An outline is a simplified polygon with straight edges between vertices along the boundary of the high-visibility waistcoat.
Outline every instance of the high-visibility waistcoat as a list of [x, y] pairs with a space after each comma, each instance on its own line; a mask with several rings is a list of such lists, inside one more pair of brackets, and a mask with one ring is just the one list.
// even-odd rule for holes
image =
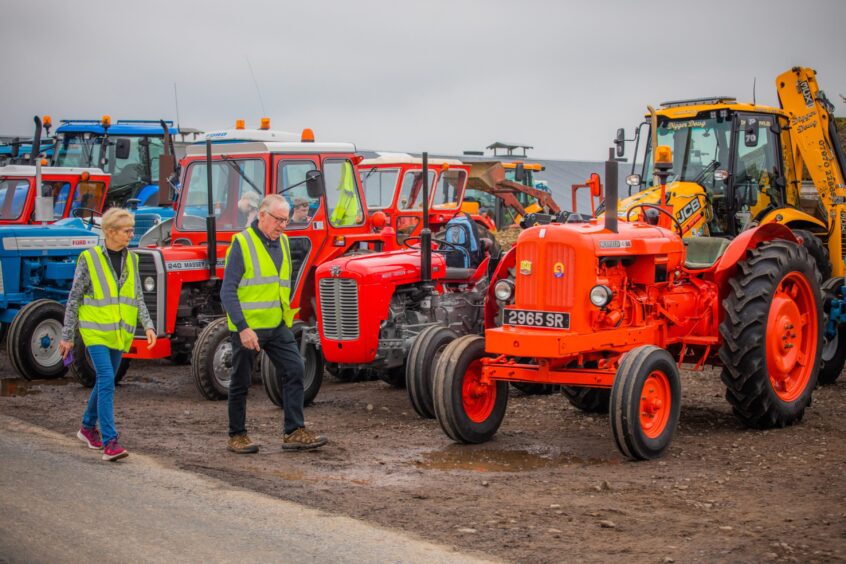
[[[237, 289], [238, 299], [247, 324], [252, 329], [276, 328], [283, 320], [286, 326], [291, 327], [294, 317], [298, 310], [290, 308], [291, 282], [292, 266], [290, 248], [287, 236], [283, 233], [280, 238], [283, 253], [282, 268], [278, 270], [266, 248], [251, 226], [244, 231], [235, 235], [226, 256], [227, 264], [232, 245], [240, 245], [244, 266], [244, 272]], [[238, 332], [237, 328], [227, 313], [229, 331]]]
[[91, 282], [91, 293], [84, 294], [79, 310], [79, 323], [81, 336], [86, 347], [94, 345], [103, 345], [115, 350], [129, 351], [137, 324], [138, 310], [136, 303], [136, 283], [138, 258], [133, 252], [128, 252], [126, 263], [126, 280], [119, 289], [108, 259], [100, 246], [96, 246], [81, 253], [79, 260], [84, 260], [87, 266]]
[[355, 185], [353, 169], [349, 162], [345, 162], [342, 167], [341, 174], [341, 178], [338, 187], [339, 194], [338, 201], [331, 216], [330, 220], [333, 225], [340, 226], [349, 226], [356, 225], [360, 211]]

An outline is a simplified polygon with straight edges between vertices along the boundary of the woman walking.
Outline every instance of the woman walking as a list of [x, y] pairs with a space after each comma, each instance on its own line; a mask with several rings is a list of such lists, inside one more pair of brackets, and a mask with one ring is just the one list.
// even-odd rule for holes
[[[115, 387], [115, 374], [120, 364], [123, 353], [129, 350], [139, 317], [145, 330], [149, 349], [155, 345], [156, 334], [143, 298], [138, 271], [137, 255], [126, 249], [134, 234], [134, 217], [125, 209], [111, 208], [102, 216], [103, 242], [98, 246], [86, 250], [80, 255], [66, 308], [60, 351], [64, 359], [72, 351], [75, 332], [77, 326], [96, 373], [96, 383], [91, 392], [77, 437], [92, 449], [104, 449], [103, 460], [115, 461], [128, 456], [128, 452], [118, 444], [118, 433], [115, 428], [113, 399]], [[96, 427], [99, 420], [102, 439]]]

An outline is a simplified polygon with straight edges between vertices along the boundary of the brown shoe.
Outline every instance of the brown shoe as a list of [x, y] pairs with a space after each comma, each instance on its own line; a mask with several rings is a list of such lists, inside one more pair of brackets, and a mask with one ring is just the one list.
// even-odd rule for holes
[[257, 453], [259, 449], [258, 445], [252, 442], [246, 433], [235, 435], [229, 438], [227, 445], [227, 449], [232, 452], [238, 454], [246, 454]]
[[318, 448], [326, 444], [329, 440], [324, 436], [317, 435], [309, 431], [304, 427], [302, 427], [289, 434], [284, 435], [283, 440], [282, 448], [288, 450], [306, 450]]

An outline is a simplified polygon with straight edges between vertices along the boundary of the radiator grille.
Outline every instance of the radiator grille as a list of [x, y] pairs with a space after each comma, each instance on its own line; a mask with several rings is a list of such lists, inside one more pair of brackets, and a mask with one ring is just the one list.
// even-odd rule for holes
[[359, 339], [359, 321], [358, 290], [356, 281], [351, 279], [337, 278], [326, 278], [319, 281], [319, 286], [322, 322], [321, 329], [325, 338], [334, 340], [347, 341]]
[[[164, 281], [163, 270], [160, 273], [157, 262], [158, 253], [154, 252], [143, 252], [135, 251], [138, 257], [138, 268], [139, 278], [142, 284], [142, 290], [144, 301], [158, 334], [161, 334], [161, 329], [164, 325], [164, 306], [163, 302], [160, 298], [163, 294], [163, 285]], [[148, 277], [152, 277], [156, 282], [154, 290], [151, 293], [143, 289], [144, 281]], [[139, 316], [135, 334], [138, 337], [145, 337], [145, 332]]]

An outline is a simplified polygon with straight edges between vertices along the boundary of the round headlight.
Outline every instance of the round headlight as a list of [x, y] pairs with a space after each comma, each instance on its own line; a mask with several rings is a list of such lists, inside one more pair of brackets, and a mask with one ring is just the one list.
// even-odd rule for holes
[[598, 307], [605, 307], [611, 301], [613, 294], [611, 290], [607, 286], [601, 285], [597, 285], [591, 289], [589, 297], [592, 304]]
[[502, 301], [508, 301], [512, 296], [514, 292], [514, 284], [510, 280], [504, 279], [497, 282], [494, 287], [494, 294], [497, 300]]
[[151, 292], [155, 290], [155, 279], [150, 276], [146, 276], [143, 281], [143, 287], [145, 292]]

